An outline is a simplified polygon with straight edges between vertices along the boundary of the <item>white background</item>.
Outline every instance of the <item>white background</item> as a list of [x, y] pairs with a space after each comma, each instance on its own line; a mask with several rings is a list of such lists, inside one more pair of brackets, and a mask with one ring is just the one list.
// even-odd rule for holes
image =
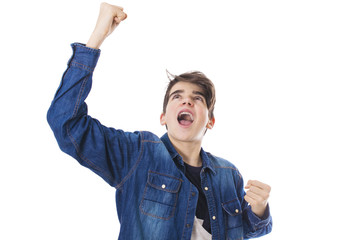
[[[166, 69], [177, 75], [193, 69], [203, 71], [215, 84], [217, 90], [216, 119], [215, 128], [207, 133], [203, 145], [204, 149], [233, 162], [239, 169], [245, 180], [258, 179], [272, 186], [270, 202], [274, 222], [273, 233], [261, 239], [273, 240], [292, 239], [357, 239], [360, 209], [359, 189], [360, 131], [360, 33], [360, 9], [358, 1], [283, 0], [249, 1], [158, 0], [148, 1], [124, 0], [110, 2], [124, 7], [129, 18], [103, 43], [101, 56], [94, 75], [93, 89], [87, 100], [90, 115], [98, 119], [105, 125], [130, 131], [149, 130], [161, 136], [166, 130], [159, 123], [163, 96], [167, 82]], [[4, 1], [0, 4], [1, 44], [0, 96], [1, 112], [0, 136], [1, 140], [0, 191], [0, 239], [117, 239], [119, 228], [115, 204], [115, 191], [100, 178], [60, 151], [46, 120], [46, 114], [72, 52], [69, 43], [87, 41], [96, 22], [100, 1], [79, 0], [35, 1]]]

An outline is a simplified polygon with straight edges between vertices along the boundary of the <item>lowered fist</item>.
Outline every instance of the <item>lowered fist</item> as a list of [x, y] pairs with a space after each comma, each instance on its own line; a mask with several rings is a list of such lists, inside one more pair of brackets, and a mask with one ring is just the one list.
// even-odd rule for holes
[[246, 186], [245, 185], [245, 189], [248, 189], [244, 198], [250, 205], [253, 212], [255, 214], [259, 217], [261, 217], [264, 215], [267, 205], [267, 201], [270, 195], [271, 187], [268, 185], [259, 181], [255, 180], [249, 180]]

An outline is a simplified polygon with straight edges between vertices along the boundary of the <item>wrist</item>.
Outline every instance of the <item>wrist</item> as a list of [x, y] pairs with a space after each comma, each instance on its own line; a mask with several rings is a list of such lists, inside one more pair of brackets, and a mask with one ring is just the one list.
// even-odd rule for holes
[[267, 204], [264, 206], [255, 206], [257, 207], [253, 206], [255, 207], [251, 206], [252, 213], [253, 212], [257, 217], [262, 218], [264, 216], [267, 206]]
[[88, 41], [86, 45], [86, 47], [87, 47], [95, 49], [99, 49], [106, 37], [105, 35], [104, 37], [104, 35], [93, 32]]

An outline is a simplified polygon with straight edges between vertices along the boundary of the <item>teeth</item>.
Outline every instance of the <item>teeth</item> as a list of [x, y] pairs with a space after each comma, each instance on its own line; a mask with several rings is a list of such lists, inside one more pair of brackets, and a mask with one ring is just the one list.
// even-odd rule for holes
[[189, 115], [192, 121], [194, 120], [193, 117], [193, 115], [189, 112], [182, 112], [178, 115], [180, 116], [185, 115]]

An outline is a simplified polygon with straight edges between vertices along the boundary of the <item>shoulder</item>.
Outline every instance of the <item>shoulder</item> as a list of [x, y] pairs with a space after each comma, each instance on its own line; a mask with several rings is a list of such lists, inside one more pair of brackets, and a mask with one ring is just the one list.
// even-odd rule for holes
[[231, 169], [237, 171], [239, 171], [238, 170], [234, 164], [229, 161], [225, 159], [214, 155], [208, 152], [206, 152], [207, 155], [215, 168], [222, 168]]
[[161, 139], [155, 134], [151, 132], [147, 131], [140, 131], [139, 134], [140, 132], [142, 142], [149, 142], [158, 143], [162, 143]]
[[231, 172], [233, 176], [237, 176], [241, 178], [242, 178], [242, 176], [239, 171], [237, 167], [232, 163], [228, 160], [225, 159], [214, 155], [208, 152], [206, 152], [206, 153], [210, 160], [213, 166], [216, 170], [218, 172], [227, 174]]
[[220, 184], [227, 184], [231, 182], [233, 182], [236, 189], [242, 189], [243, 187], [243, 178], [237, 167], [232, 163], [229, 161], [225, 159], [211, 154], [211, 153], [207, 152], [206, 153], [209, 158], [214, 169], [216, 173], [216, 178], [219, 179]]

